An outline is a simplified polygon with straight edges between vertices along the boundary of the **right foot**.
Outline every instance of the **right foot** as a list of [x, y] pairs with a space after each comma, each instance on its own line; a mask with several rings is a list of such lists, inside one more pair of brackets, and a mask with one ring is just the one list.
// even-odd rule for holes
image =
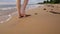
[[24, 16], [23, 17], [20, 13], [19, 18], [23, 18]]
[[32, 15], [23, 15], [25, 16], [21, 16], [18, 18], [28, 17]]

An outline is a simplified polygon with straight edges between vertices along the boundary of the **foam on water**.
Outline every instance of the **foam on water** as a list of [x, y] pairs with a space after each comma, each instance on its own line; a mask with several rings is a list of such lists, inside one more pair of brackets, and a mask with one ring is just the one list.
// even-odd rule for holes
[[[0, 21], [0, 23], [3, 23], [10, 20], [12, 16], [10, 14], [5, 17], [9, 17], [7, 19]], [[3, 17], [4, 17], [4, 16], [3, 15]]]
[[[1, 20], [0, 23], [3, 23], [10, 20], [12, 17], [13, 16], [17, 14], [17, 10], [16, 12], [14, 12], [11, 14], [2, 16], [4, 19], [2, 20], [0, 19]], [[43, 5], [31, 5], [27, 6], [26, 10], [32, 9], [36, 8], [40, 6], [45, 6]], [[0, 10], [4, 10], [2, 11], [7, 10], [13, 9], [17, 7], [9, 7], [7, 8], [0, 8]], [[12, 11], [13, 10], [11, 10], [11, 11]], [[5, 18], [6, 18], [7, 19], [5, 19]]]
[[8, 10], [16, 8], [17, 7], [10, 7], [6, 8], [0, 8], [0, 10]]
[[12, 16], [11, 15], [7, 15], [10, 17], [5, 21], [9, 21], [10, 20]]

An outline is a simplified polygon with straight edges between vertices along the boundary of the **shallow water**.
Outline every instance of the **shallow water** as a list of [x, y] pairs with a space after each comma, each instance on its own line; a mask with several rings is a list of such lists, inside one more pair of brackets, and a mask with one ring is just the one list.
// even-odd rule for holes
[[[10, 20], [12, 16], [17, 14], [17, 11], [15, 5], [6, 5], [2, 7], [0, 7], [0, 23], [6, 22], [6, 21]], [[40, 6], [44, 6], [42, 5], [28, 5], [26, 9], [26, 10], [36, 8]], [[3, 9], [3, 7], [4, 7], [4, 8]]]

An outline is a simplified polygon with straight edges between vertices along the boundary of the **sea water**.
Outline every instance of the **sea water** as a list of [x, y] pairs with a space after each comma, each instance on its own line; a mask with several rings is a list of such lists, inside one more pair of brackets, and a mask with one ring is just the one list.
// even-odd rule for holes
[[[11, 19], [12, 17], [12, 15], [17, 14], [16, 5], [10, 5], [12, 4], [8, 5], [0, 5], [0, 23], [3, 23]], [[36, 4], [31, 4], [27, 5], [27, 6], [26, 10], [34, 8], [41, 6], [42, 6], [44, 5]]]

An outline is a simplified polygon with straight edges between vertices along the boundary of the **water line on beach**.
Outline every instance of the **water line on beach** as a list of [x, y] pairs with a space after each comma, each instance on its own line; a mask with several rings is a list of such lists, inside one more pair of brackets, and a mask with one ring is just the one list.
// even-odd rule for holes
[[3, 23], [9, 21], [12, 17], [9, 13], [8, 17], [10, 17], [4, 21], [1, 21], [0, 23]]
[[[0, 22], [1, 23], [3, 23], [9, 21], [12, 17], [17, 15], [18, 14], [17, 11], [14, 12], [10, 14], [6, 16], [8, 16], [8, 19], [5, 20]], [[33, 5], [28, 7], [27, 6], [26, 11], [32, 9], [36, 8], [40, 6], [45, 6], [43, 5]], [[14, 8], [16, 8], [15, 6]], [[9, 9], [11, 9], [10, 7]], [[27, 10], [27, 8], [28, 8], [28, 9]]]
[[10, 14], [8, 16], [10, 17], [5, 21], [9, 21], [12, 17]]

